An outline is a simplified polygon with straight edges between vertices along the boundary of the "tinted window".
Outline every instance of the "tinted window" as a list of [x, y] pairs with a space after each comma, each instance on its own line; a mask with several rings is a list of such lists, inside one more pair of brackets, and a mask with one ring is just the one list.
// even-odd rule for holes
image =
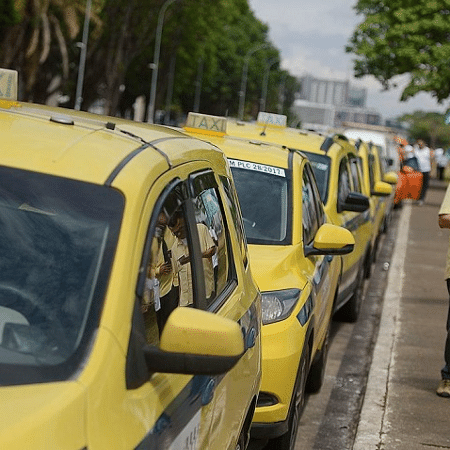
[[25, 369], [9, 372], [0, 368], [0, 380], [7, 385], [8, 373], [14, 374], [14, 383], [44, 381], [66, 378], [76, 367], [76, 362], [82, 359], [93, 332], [98, 324], [108, 277], [114, 254], [124, 203], [121, 194], [111, 188], [40, 174], [4, 168], [0, 169], [0, 365], [23, 365]]
[[277, 244], [285, 244], [290, 243], [290, 216], [288, 183], [290, 179], [290, 175], [286, 169], [237, 160], [229, 160], [239, 199], [247, 238], [249, 243]]

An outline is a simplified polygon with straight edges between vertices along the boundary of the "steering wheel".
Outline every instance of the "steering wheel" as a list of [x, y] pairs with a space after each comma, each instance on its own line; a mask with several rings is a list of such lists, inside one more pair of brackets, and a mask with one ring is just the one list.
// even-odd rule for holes
[[58, 346], [67, 341], [66, 332], [61, 322], [58, 318], [56, 312], [46, 305], [41, 304], [32, 293], [21, 288], [5, 283], [0, 283], [0, 305], [17, 311], [25, 317], [31, 326], [39, 326], [43, 323], [45, 324], [44, 331], [47, 336], [48, 341], [56, 342]]
[[[4, 283], [0, 283], [0, 305], [6, 307], [16, 310], [21, 313], [31, 322], [29, 319], [33, 310], [38, 310], [40, 314], [45, 318], [48, 318], [53, 315], [50, 310], [36, 300], [32, 293], [28, 292], [23, 289]], [[18, 299], [22, 304], [17, 304]]]

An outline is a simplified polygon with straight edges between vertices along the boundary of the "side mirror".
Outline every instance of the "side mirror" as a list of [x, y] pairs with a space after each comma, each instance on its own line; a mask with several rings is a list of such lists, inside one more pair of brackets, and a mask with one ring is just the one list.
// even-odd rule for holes
[[398, 176], [395, 172], [391, 171], [386, 173], [385, 173], [383, 177], [383, 181], [393, 185], [397, 184], [398, 180]]
[[364, 212], [370, 208], [370, 202], [368, 197], [362, 194], [355, 192], [350, 192], [344, 202], [338, 201], [338, 212], [347, 211]]
[[354, 238], [351, 232], [345, 228], [330, 224], [327, 223], [322, 225], [317, 232], [312, 245], [310, 246], [305, 246], [304, 252], [305, 256], [318, 255], [342, 255], [350, 253], [353, 249], [355, 244]]
[[212, 313], [187, 307], [178, 307], [170, 315], [165, 325], [161, 338], [159, 348], [146, 346], [144, 352], [147, 367], [150, 372], [208, 375], [222, 374], [232, 369], [244, 353], [244, 339], [239, 324], [231, 320]]
[[392, 194], [393, 189], [392, 185], [382, 181], [377, 181], [374, 186], [374, 188], [371, 193], [372, 195], [381, 196], [388, 196]]

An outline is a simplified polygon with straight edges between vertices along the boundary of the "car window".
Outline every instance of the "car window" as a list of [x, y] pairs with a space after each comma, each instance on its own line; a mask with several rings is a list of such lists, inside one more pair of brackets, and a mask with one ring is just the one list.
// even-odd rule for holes
[[[161, 201], [152, 218], [155, 225], [148, 239], [150, 249], [145, 268], [145, 283], [141, 303], [141, 307], [144, 318], [147, 344], [158, 345], [160, 335], [170, 314], [177, 306], [210, 309], [216, 299], [220, 298], [226, 289], [235, 280], [235, 269], [232, 263], [228, 233], [217, 187], [207, 187], [214, 184], [214, 178], [211, 173], [204, 176], [196, 175], [191, 181], [191, 194], [189, 199], [183, 198], [181, 183], [176, 185]], [[196, 251], [201, 260], [199, 265], [192, 264]], [[196, 276], [201, 280], [201, 290], [196, 290]], [[204, 292], [204, 298], [200, 298], [195, 292]]]
[[362, 193], [362, 188], [361, 173], [362, 175], [361, 160], [358, 158], [352, 158], [350, 161], [350, 168], [352, 181], [353, 191], [360, 193]]
[[209, 172], [197, 175], [193, 181], [194, 196], [193, 201], [202, 257], [206, 292], [206, 298], [208, 309], [216, 299], [220, 297], [225, 290], [235, 279], [235, 270], [231, 256], [231, 247], [228, 230], [219, 191], [212, 172]]
[[305, 245], [309, 244], [313, 241], [319, 227], [319, 225], [316, 207], [313, 186], [313, 182], [306, 170], [303, 171], [302, 192], [302, 214], [303, 236], [303, 241]]
[[371, 192], [374, 188], [375, 182], [375, 173], [374, 173], [376, 161], [374, 156], [371, 154], [369, 154], [369, 159], [368, 157], [369, 165], [369, 172], [370, 186]]
[[[82, 361], [99, 321], [107, 282], [116, 246], [125, 201], [119, 192], [108, 187], [36, 173], [1, 167], [0, 172], [0, 355], [0, 380], [2, 384], [27, 382], [47, 382], [69, 377]], [[8, 371], [3, 368], [9, 365], [23, 366], [21, 370]], [[14, 373], [14, 380], [8, 380], [8, 373]]]
[[224, 189], [225, 194], [225, 199], [231, 212], [236, 231], [237, 231], [237, 236], [239, 243], [241, 254], [242, 259], [245, 267], [247, 267], [248, 261], [248, 255], [247, 242], [244, 225], [242, 220], [242, 216], [238, 199], [236, 191], [232, 182], [233, 181], [224, 176], [220, 176]]
[[322, 202], [326, 204], [328, 196], [328, 187], [330, 171], [331, 159], [327, 156], [309, 152], [303, 152], [310, 161], [316, 180], [317, 185]]
[[234, 159], [229, 159], [240, 203], [246, 235], [249, 243], [270, 245], [291, 244], [291, 220], [290, 195], [288, 187], [291, 177], [289, 171], [283, 168]]
[[346, 157], [341, 160], [339, 168], [338, 192], [338, 203], [344, 203], [347, 197], [351, 190], [351, 186], [350, 182], [351, 176], [349, 171], [347, 161]]

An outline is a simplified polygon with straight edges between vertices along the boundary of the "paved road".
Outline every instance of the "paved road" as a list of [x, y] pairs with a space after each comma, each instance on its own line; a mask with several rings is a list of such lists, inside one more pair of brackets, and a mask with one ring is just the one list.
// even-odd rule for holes
[[[443, 347], [446, 334], [445, 327], [449, 302], [444, 279], [444, 268], [449, 238], [449, 230], [440, 230], [437, 224], [437, 215], [447, 184], [433, 180], [425, 204], [421, 206], [406, 202], [401, 209], [396, 210], [391, 228], [384, 237], [371, 278], [366, 281], [364, 302], [360, 318], [356, 324], [334, 323], [332, 339], [324, 386], [318, 394], [309, 397], [301, 420], [295, 450], [417, 450], [450, 449], [450, 399], [439, 398], [435, 393], [443, 361]], [[263, 449], [261, 445], [254, 447], [252, 442], [250, 450]]]
[[[324, 383], [319, 393], [308, 397], [305, 409], [300, 422], [295, 450], [327, 449], [342, 450], [351, 448], [355, 435], [369, 371], [371, 359], [381, 317], [383, 297], [387, 283], [388, 271], [385, 270], [391, 259], [397, 232], [397, 227], [400, 211], [396, 210], [387, 234], [383, 234], [376, 262], [372, 268], [371, 278], [366, 281], [364, 299], [358, 322], [354, 324], [333, 321], [331, 333], [331, 342]], [[252, 442], [248, 450], [260, 450], [264, 448], [263, 443]]]

